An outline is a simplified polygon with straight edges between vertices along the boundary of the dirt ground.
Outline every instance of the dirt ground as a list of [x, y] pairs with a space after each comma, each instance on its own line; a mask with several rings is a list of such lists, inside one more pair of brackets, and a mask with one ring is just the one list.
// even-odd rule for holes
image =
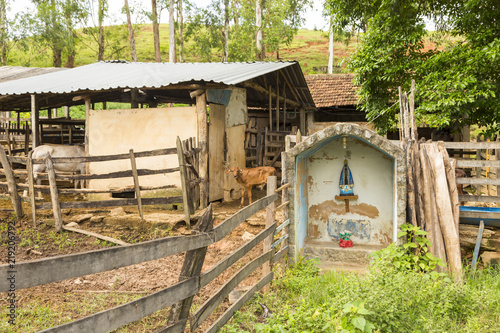
[[[58, 324], [83, 317], [98, 311], [83, 311], [80, 305], [97, 297], [96, 302], [105, 303], [99, 311], [125, 303], [110, 295], [123, 295], [127, 301], [152, 293], [172, 285], [178, 281], [180, 269], [184, 259], [184, 253], [135, 265], [40, 286], [17, 291], [18, 307], [47, 306], [59, 312], [63, 318], [56, 320]], [[78, 228], [94, 232], [130, 243], [135, 243], [168, 236], [187, 234], [182, 210], [165, 210], [164, 207], [146, 206], [144, 209], [145, 223], [140, 220], [136, 207], [132, 207], [92, 210], [77, 209], [63, 210], [63, 219], [65, 224], [72, 222], [76, 223]], [[26, 201], [23, 205], [26, 216], [16, 224], [18, 250], [16, 250], [16, 262], [99, 249], [117, 245], [93, 237], [63, 230], [60, 234], [55, 233], [52, 211], [37, 211], [37, 228], [33, 227], [29, 205]], [[234, 231], [220, 242], [209, 246], [203, 269], [206, 270], [246, 242], [246, 237], [253, 236], [265, 228], [265, 208], [243, 223]], [[261, 243], [229, 269], [200, 291], [194, 298], [194, 308], [198, 307], [205, 301], [237, 271], [253, 258], [261, 254], [263, 245]], [[115, 332], [149, 332], [164, 326], [168, 310], [163, 310], [142, 321], [131, 324]], [[242, 208], [238, 200], [230, 203], [213, 203], [214, 226], [218, 224]], [[5, 226], [8, 220], [13, 218], [12, 205], [8, 198], [0, 196], [0, 225]], [[0, 231], [0, 252], [6, 254], [0, 256], [0, 264], [7, 263], [7, 232], [4, 226]], [[227, 298], [198, 331], [206, 329], [229, 305]], [[237, 287], [252, 286], [262, 276], [259, 268]], [[0, 293], [0, 309], [4, 313], [7, 297], [6, 293]], [[264, 196], [266, 192], [254, 190], [254, 200]], [[21, 325], [16, 325], [13, 332], [25, 332]], [[48, 327], [35, 327], [36, 331]], [[202, 212], [198, 211], [196, 216], [200, 216]], [[1, 321], [6, 317], [2, 314]]]

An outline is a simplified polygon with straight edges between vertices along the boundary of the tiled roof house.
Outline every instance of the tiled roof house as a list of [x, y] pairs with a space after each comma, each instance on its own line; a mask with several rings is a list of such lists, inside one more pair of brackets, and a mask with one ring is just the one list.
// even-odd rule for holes
[[317, 74], [313, 75], [309, 75], [305, 76], [308, 86], [316, 106], [317, 108], [330, 107], [336, 107], [357, 105], [358, 98], [355, 91], [359, 88], [353, 85], [354, 74]]

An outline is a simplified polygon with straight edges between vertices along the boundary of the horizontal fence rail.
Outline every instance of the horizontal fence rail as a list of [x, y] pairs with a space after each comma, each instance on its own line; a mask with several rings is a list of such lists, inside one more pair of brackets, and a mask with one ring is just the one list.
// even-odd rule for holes
[[[262, 209], [272, 207], [279, 196], [273, 192], [236, 212], [214, 228], [210, 225], [208, 231], [196, 232], [188, 236], [173, 236], [139, 243], [104, 249], [16, 263], [16, 286], [18, 290], [124, 267], [181, 253], [186, 252], [185, 265], [188, 258], [188, 253], [203, 251], [210, 245], [221, 240], [236, 229], [239, 225]], [[273, 223], [203, 273], [185, 278], [174, 285], [138, 299], [85, 317], [65, 324], [46, 329], [40, 332], [107, 332], [141, 319], [159, 310], [172, 306], [171, 314], [176, 305], [191, 299], [202, 288], [219, 276], [259, 244], [272, 238], [290, 223], [288, 219], [277, 230], [277, 222]], [[284, 247], [277, 254], [272, 248], [245, 264], [189, 318], [185, 317], [178, 318], [160, 331], [165, 332], [183, 332], [188, 320], [192, 331], [206, 320], [233, 289], [263, 264], [275, 262], [287, 254], [288, 247]], [[214, 332], [228, 321], [234, 313], [257, 292], [272, 280], [274, 274], [270, 272], [254, 285], [214, 322], [209, 331]], [[11, 285], [7, 279], [0, 279], [0, 292], [8, 291]], [[210, 205], [200, 219], [199, 224], [206, 220], [207, 216], [212, 220], [212, 206]], [[9, 264], [0, 265], [0, 276], [8, 276]], [[151, 200], [166, 200], [166, 198], [144, 198], [142, 203], [147, 203]], [[49, 203], [42, 203], [36, 207], [48, 207]], [[129, 203], [134, 204], [137, 199], [126, 199]]]

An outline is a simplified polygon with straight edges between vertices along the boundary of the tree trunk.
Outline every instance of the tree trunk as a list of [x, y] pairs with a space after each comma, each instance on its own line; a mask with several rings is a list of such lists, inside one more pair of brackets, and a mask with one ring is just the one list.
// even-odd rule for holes
[[174, 0], [170, 0], [169, 9], [169, 62], [171, 63], [175, 63], [176, 61], [176, 57], [175, 38], [175, 17], [174, 19], [175, 4]]
[[333, 72], [333, 37], [332, 24], [330, 24], [329, 39], [329, 51], [328, 70], [328, 74], [332, 74]]
[[6, 10], [6, 1], [8, 0], [0, 0], [0, 55], [0, 62], [3, 67], [7, 64], [7, 47], [6, 49], [7, 41], [7, 31]]
[[155, 62], [161, 62], [160, 44], [159, 33], [159, 28], [157, 10], [157, 5], [156, 0], [151, 1], [152, 5], [152, 9], [153, 27], [154, 42], [155, 56]]
[[183, 21], [182, 4], [182, 0], [178, 0], [178, 10], [179, 30], [179, 62], [184, 62], [184, 49], [183, 30]]
[[66, 0], [66, 7], [64, 11], [66, 23], [66, 29], [70, 32], [70, 36], [68, 42], [69, 47], [68, 48], [68, 54], [67, 61], [65, 65], [65, 67], [70, 68], [74, 68], [75, 66], [76, 48], [76, 33], [74, 28], [73, 27], [74, 25], [72, 21], [71, 12], [69, 9], [70, 7], [70, 0]]
[[[62, 51], [57, 42], [57, 40], [53, 40], [52, 46], [53, 56], [53, 66], [56, 67], [62, 67]], [[56, 5], [55, 0], [51, 0], [51, 11], [52, 19], [51, 17], [52, 25], [52, 29], [55, 29], [57, 24], [57, 18]]]
[[228, 62], [229, 44], [229, 0], [224, 0], [224, 53], [223, 62]]
[[262, 0], [258, 0], [256, 3], [256, 25], [257, 29], [256, 38], [257, 56], [257, 60], [262, 61], [264, 58], [262, 30]]
[[105, 12], [105, 10], [106, 0], [99, 0], [98, 7], [98, 60], [103, 62], [104, 58], [104, 30], [103, 23]]
[[133, 62], [137, 62], [137, 54], [136, 50], [134, 34], [131, 19], [130, 10], [128, 2], [128, 0], [125, 0], [124, 3], [127, 19], [128, 30], [130, 46], [131, 53], [131, 57]]

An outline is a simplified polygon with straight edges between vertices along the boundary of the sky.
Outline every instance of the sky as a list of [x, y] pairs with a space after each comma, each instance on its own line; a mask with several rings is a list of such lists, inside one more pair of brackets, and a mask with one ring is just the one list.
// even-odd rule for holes
[[[326, 30], [328, 24], [322, 16], [322, 4], [324, 0], [313, 0], [313, 9], [308, 9], [305, 14], [306, 20], [302, 27], [306, 29], [312, 30], [316, 28], [320, 30]], [[33, 8], [32, 2], [29, 0], [10, 0], [10, 9], [9, 16], [12, 17], [14, 13], [23, 11], [29, 8]], [[126, 16], [120, 14], [124, 1], [122, 0], [108, 0], [110, 13], [114, 13], [119, 21], [126, 22]], [[151, 0], [129, 0], [129, 6], [139, 5], [145, 9], [150, 10], [151, 6]], [[212, 0], [190, 0], [199, 7], [206, 7]], [[168, 19], [168, 12], [163, 12], [160, 17], [161, 23], [167, 23]]]

